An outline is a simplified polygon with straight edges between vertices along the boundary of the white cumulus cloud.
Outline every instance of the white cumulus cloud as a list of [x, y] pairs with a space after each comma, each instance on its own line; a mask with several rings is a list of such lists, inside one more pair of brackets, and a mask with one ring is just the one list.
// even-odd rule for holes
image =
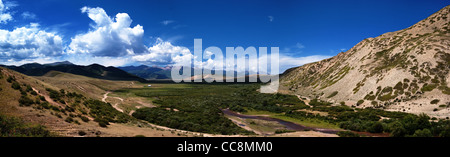
[[67, 52], [70, 53], [87, 53], [93, 56], [117, 57], [121, 56], [140, 54], [147, 52], [147, 47], [143, 43], [144, 30], [142, 26], [138, 25], [131, 27], [132, 20], [127, 13], [119, 13], [113, 18], [108, 16], [104, 9], [98, 7], [95, 8], [84, 7], [81, 9], [82, 13], [87, 13], [89, 18], [93, 20], [95, 24], [91, 25], [92, 30], [84, 34], [77, 35], [72, 39]]
[[158, 38], [155, 44], [152, 46], [148, 48], [148, 52], [145, 54], [139, 55], [135, 55], [131, 58], [137, 61], [142, 63], [151, 64], [158, 64], [162, 65], [164, 64], [183, 63], [190, 62], [192, 57], [192, 55], [189, 49], [185, 47], [172, 45], [170, 42], [164, 41], [162, 39]]
[[58, 35], [44, 31], [39, 28], [39, 24], [35, 23], [31, 23], [30, 25], [24, 27], [16, 28], [12, 31], [0, 29], [0, 60], [5, 61], [19, 61], [27, 59], [42, 58], [52, 56], [60, 56], [63, 51], [62, 38]]
[[0, 24], [4, 24], [13, 19], [13, 17], [12, 17], [10, 12], [6, 12], [11, 8], [9, 7], [8, 6], [4, 4], [2, 0], [0, 0]]

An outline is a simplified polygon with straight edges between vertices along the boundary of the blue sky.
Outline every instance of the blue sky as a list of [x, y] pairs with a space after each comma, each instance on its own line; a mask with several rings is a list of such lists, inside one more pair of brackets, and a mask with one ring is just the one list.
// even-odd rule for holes
[[321, 0], [307, 1], [267, 1], [263, 0], [243, 1], [232, 0], [198, 1], [167, 0], [163, 1], [125, 0], [79, 0], [75, 1], [63, 0], [1, 0], [0, 11], [0, 64], [13, 64], [18, 65], [31, 62], [46, 63], [65, 60], [84, 65], [95, 63], [117, 66], [142, 64], [163, 66], [173, 64], [175, 56], [192, 52], [194, 38], [203, 38], [203, 47], [216, 46], [224, 51], [225, 47], [248, 46], [263, 47], [280, 47], [281, 57], [287, 61], [282, 63], [282, 71], [289, 67], [297, 66], [333, 56], [352, 47], [365, 38], [378, 36], [384, 33], [407, 28], [449, 4], [447, 0], [385, 0], [369, 1], [363, 0], [325, 1]]

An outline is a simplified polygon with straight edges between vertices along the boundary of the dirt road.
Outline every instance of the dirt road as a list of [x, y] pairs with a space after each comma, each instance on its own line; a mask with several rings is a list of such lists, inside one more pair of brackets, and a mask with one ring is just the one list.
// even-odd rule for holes
[[[118, 103], [116, 103], [111, 106], [120, 112], [122, 112], [123, 114], [124, 111], [118, 107]], [[106, 103], [107, 103], [106, 99], [108, 98], [108, 94], [112, 93], [110, 92], [106, 92], [103, 96], [102, 101]], [[118, 97], [110, 97], [112, 98], [119, 99], [122, 103], [124, 100], [122, 98]]]
[[299, 100], [303, 101], [305, 104], [311, 108], [313, 108], [313, 106], [309, 104], [310, 100], [310, 99], [305, 97], [306, 100], [303, 100], [300, 95], [295, 95], [297, 96]]

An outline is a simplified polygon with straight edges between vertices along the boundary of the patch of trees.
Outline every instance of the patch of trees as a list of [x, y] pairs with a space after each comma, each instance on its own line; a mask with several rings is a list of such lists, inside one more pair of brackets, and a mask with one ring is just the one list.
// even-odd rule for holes
[[368, 120], [364, 120], [353, 118], [347, 121], [341, 122], [340, 125], [341, 128], [356, 131], [364, 131], [374, 133], [380, 133], [384, 132], [389, 133], [394, 137], [438, 137], [436, 136], [445, 137], [449, 137], [450, 129], [450, 121], [446, 120], [440, 120], [437, 122], [430, 122], [430, 117], [424, 114], [418, 115], [420, 116], [410, 114], [402, 118], [394, 119], [386, 119], [379, 121]]
[[[301, 111], [290, 111], [285, 113], [286, 116], [298, 119], [316, 119], [333, 124], [337, 124], [341, 128], [353, 131], [376, 133], [390, 133], [391, 136], [396, 137], [450, 137], [450, 121], [448, 120], [431, 121], [430, 117], [424, 114], [418, 115], [400, 112], [393, 112], [370, 108], [362, 109], [353, 109], [346, 106], [321, 106], [316, 107], [312, 109], [328, 112], [329, 116], [320, 116], [322, 115]], [[351, 133], [347, 132], [337, 134], [342, 137], [354, 137]], [[434, 120], [438, 120], [435, 117]]]
[[341, 131], [336, 134], [340, 137], [360, 137], [360, 135], [356, 133], [349, 131]]
[[285, 133], [294, 132], [296, 131], [284, 129], [277, 129], [275, 132], [275, 134], [280, 134]]
[[134, 118], [145, 120], [152, 123], [178, 129], [191, 131], [208, 133], [229, 135], [238, 134], [253, 134], [253, 132], [250, 132], [239, 127], [223, 116], [222, 112], [218, 109], [212, 106], [204, 106], [205, 109], [200, 112], [194, 112], [174, 111], [163, 108], [158, 107], [154, 108], [146, 108], [138, 109], [133, 115]]
[[98, 100], [89, 99], [91, 100], [86, 100], [83, 104], [89, 108], [90, 110], [89, 114], [93, 117], [94, 117], [94, 121], [99, 123], [100, 126], [105, 127], [110, 124], [109, 123], [109, 122], [120, 123], [125, 123], [130, 121], [131, 117], [123, 113], [118, 111], [114, 108], [112, 107], [110, 103], [106, 103]]
[[220, 101], [225, 103], [221, 106], [228, 107], [234, 111], [241, 112], [241, 109], [233, 106], [237, 105], [238, 106], [250, 108], [258, 110], [262, 110], [277, 113], [285, 112], [291, 110], [296, 110], [310, 108], [304, 102], [300, 100], [295, 96], [291, 95], [279, 94], [280, 93], [274, 94], [266, 94], [257, 92], [255, 88], [251, 87], [246, 89], [240, 90], [234, 93], [233, 92], [234, 97], [228, 101]]
[[[246, 112], [247, 108], [251, 109], [267, 111], [278, 113], [294, 110], [309, 108], [304, 102], [299, 100], [296, 96], [280, 94], [263, 94], [257, 91], [260, 86], [250, 84], [240, 85], [190, 85], [190, 88], [165, 88], [164, 90], [148, 89], [141, 89], [118, 91], [115, 92], [131, 92], [141, 96], [150, 97], [154, 99], [153, 103], [158, 104], [160, 109], [149, 109], [153, 114], [157, 114], [161, 117], [167, 117], [163, 120], [156, 117], [135, 117], [137, 118], [147, 120], [153, 123], [179, 129], [186, 129], [186, 130], [203, 132], [221, 134], [226, 134], [249, 133], [236, 125], [222, 115], [221, 109], [229, 108], [231, 110], [237, 112]], [[180, 112], [172, 111], [168, 111], [165, 109], [176, 109]], [[209, 119], [217, 119], [212, 121]], [[221, 129], [227, 131], [220, 131]]]

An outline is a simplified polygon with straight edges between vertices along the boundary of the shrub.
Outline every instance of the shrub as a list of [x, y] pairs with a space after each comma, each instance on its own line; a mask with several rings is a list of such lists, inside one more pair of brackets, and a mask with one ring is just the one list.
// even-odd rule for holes
[[16, 79], [10, 76], [7, 78], [7, 82], [12, 83], [12, 81], [16, 81], [14, 80]]
[[371, 104], [375, 106], [379, 104], [378, 103], [377, 101], [372, 101]]
[[382, 133], [384, 129], [382, 123], [380, 122], [376, 122], [369, 128], [369, 132], [374, 133]]
[[45, 97], [43, 96], [39, 96], [39, 99], [42, 101], [46, 101]]
[[20, 90], [21, 88], [19, 83], [17, 82], [13, 82], [11, 86], [12, 88], [16, 90]]
[[31, 86], [29, 85], [25, 85], [26, 87], [26, 91], [29, 92], [33, 91]]
[[110, 125], [108, 120], [99, 118], [95, 118], [94, 121], [99, 123], [103, 123], [107, 125]]
[[422, 92], [431, 91], [437, 87], [437, 85], [435, 84], [424, 84], [422, 88], [421, 89]]
[[293, 132], [296, 132], [292, 130], [281, 129], [277, 129], [275, 132], [275, 134], [279, 134]]
[[399, 90], [403, 90], [403, 86], [402, 82], [398, 82], [394, 87], [394, 89]]
[[382, 93], [388, 93], [392, 92], [392, 87], [388, 87], [390, 86], [383, 88]]
[[42, 102], [38, 99], [36, 99], [35, 101], [35, 105], [36, 104], [40, 105], [41, 103]]
[[61, 95], [58, 91], [48, 88], [45, 89], [49, 92], [49, 94], [50, 98], [56, 101], [58, 101], [60, 99]]
[[242, 107], [239, 105], [232, 105], [234, 106], [230, 107], [230, 110], [238, 112], [242, 112], [240, 113], [244, 112], [247, 112], [247, 110], [246, 110]]
[[83, 122], [89, 122], [89, 119], [87, 117], [83, 116], [80, 117]]
[[[441, 137], [450, 137], [450, 126], [448, 126], [445, 128], [444, 129], [439, 135]], [[448, 117], [447, 118], [448, 120]]]
[[364, 98], [364, 99], [369, 100], [375, 100], [376, 96], [375, 95], [367, 94]]
[[358, 106], [364, 103], [364, 100], [360, 100], [357, 102], [357, 106]]
[[79, 131], [78, 134], [81, 136], [85, 136], [87, 133], [83, 131]]
[[388, 93], [390, 94], [382, 95], [378, 96], [378, 100], [385, 101], [392, 99], [393, 99], [398, 96], [395, 94]]
[[59, 113], [55, 113], [55, 116], [59, 118], [63, 118], [62, 117]]
[[360, 135], [350, 131], [341, 131], [336, 134], [340, 137], [360, 137]]
[[440, 100], [439, 99], [435, 99], [430, 102], [432, 104], [437, 104]]
[[103, 122], [98, 122], [99, 126], [105, 128], [107, 127], [107, 124], [106, 123], [102, 121]]
[[27, 96], [21, 96], [19, 100], [19, 105], [22, 106], [30, 106], [34, 104], [34, 101]]
[[45, 102], [40, 103], [41, 106], [46, 109], [50, 109], [50, 107], [49, 103], [45, 101]]
[[396, 121], [397, 122], [392, 123], [390, 127], [391, 131], [391, 136], [394, 137], [404, 137], [406, 134], [406, 130], [400, 122]]
[[428, 129], [424, 129], [422, 130], [416, 130], [414, 134], [413, 133], [413, 137], [433, 137], [433, 136], [430, 130]]
[[31, 91], [30, 94], [34, 95], [38, 95], [37, 94], [35, 91]]
[[68, 117], [64, 120], [68, 123], [72, 123], [74, 121], [72, 117], [68, 116], [70, 117]]
[[338, 94], [338, 91], [335, 91], [331, 93], [327, 98], [329, 98], [333, 97]]

